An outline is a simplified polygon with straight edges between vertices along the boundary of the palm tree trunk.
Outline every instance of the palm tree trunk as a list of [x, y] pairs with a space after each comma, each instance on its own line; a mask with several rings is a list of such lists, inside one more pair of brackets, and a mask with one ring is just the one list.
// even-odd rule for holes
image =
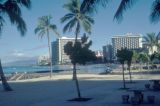
[[130, 82], [132, 82], [132, 78], [131, 74], [130, 65], [128, 67], [130, 79]]
[[[76, 44], [78, 40], [76, 39], [78, 39], [78, 35], [80, 31], [79, 27], [80, 29], [80, 24], [78, 22], [77, 25], [75, 33], [76, 37], [75, 36], [75, 41], [74, 46]], [[75, 74], [77, 74], [74, 70], [73, 73], [73, 80], [75, 80], [77, 75]]]
[[124, 73], [125, 75], [124, 70], [124, 64], [122, 64], [122, 68], [123, 78], [123, 87], [126, 88], [125, 82], [125, 78]]
[[48, 42], [49, 56], [50, 64], [50, 78], [52, 78], [52, 59], [51, 50], [50, 43], [49, 30], [47, 30], [47, 34]]
[[73, 72], [75, 72], [75, 80], [74, 78], [75, 82], [77, 91], [78, 97], [79, 98], [81, 98], [81, 93], [80, 92], [79, 85], [76, 72], [76, 64], [73, 64]]
[[0, 75], [2, 82], [3, 87], [5, 91], [14, 91], [12, 89], [7, 82], [7, 81], [3, 72], [2, 66], [1, 63], [1, 59], [0, 62]]

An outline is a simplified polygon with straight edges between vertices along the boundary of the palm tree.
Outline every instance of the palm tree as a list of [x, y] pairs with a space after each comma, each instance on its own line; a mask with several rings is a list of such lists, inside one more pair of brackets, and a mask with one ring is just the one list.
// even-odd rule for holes
[[43, 38], [46, 34], [48, 41], [48, 47], [49, 51], [50, 65], [50, 79], [52, 76], [52, 62], [51, 49], [50, 44], [51, 44], [50, 40], [50, 36], [48, 35], [50, 35], [50, 31], [52, 31], [58, 36], [56, 37], [60, 37], [60, 36], [57, 31], [57, 28], [55, 24], [51, 24], [51, 22], [50, 22], [52, 18], [51, 16], [43, 16], [38, 19], [38, 24], [36, 28], [35, 29], [35, 34], [39, 33], [38, 34], [40, 38]]
[[[93, 23], [94, 25], [94, 21], [93, 18], [89, 16], [87, 12], [83, 10], [83, 11], [81, 10], [82, 6], [81, 2], [79, 1], [81, 0], [70, 0], [70, 2], [68, 2], [68, 3], [64, 5], [64, 8], [68, 10], [70, 12], [68, 13], [64, 16], [61, 19], [61, 23], [63, 23], [67, 22], [68, 23], [64, 26], [63, 30], [64, 34], [66, 31], [71, 32], [73, 28], [74, 29], [75, 27], [75, 44], [76, 44], [78, 36], [80, 33], [81, 27], [83, 27], [84, 31], [90, 34], [91, 32], [91, 27]], [[76, 72], [76, 70], [73, 70], [73, 79], [77, 79]]]
[[[22, 14], [21, 12], [21, 8], [19, 7], [23, 6], [29, 9], [31, 6], [31, 1], [29, 0], [0, 0], [0, 11], [1, 9], [0, 14], [1, 12], [0, 19], [0, 33], [2, 32], [4, 24], [5, 23], [7, 18], [9, 18], [10, 22], [15, 25], [16, 25], [17, 28], [20, 32], [22, 36], [25, 35], [26, 29], [27, 31], [25, 21], [23, 19], [21, 15]], [[0, 75], [2, 82], [3, 87], [5, 91], [12, 91], [12, 89], [7, 82], [6, 78], [5, 78], [1, 63], [1, 60], [0, 62]]]
[[148, 33], [146, 34], [148, 35], [143, 37], [149, 48], [149, 50], [150, 50], [152, 51], [148, 54], [153, 54], [155, 50], [153, 49], [156, 48], [157, 48], [158, 42], [157, 37], [155, 33]]

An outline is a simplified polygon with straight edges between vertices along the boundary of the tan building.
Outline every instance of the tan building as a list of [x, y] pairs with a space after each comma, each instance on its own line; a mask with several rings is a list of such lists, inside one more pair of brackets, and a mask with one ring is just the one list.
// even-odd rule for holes
[[120, 50], [122, 48], [133, 49], [137, 49], [142, 48], [142, 35], [140, 34], [134, 34], [128, 33], [124, 35], [117, 35], [112, 37], [112, 41], [113, 51], [113, 58], [116, 58], [117, 50]]

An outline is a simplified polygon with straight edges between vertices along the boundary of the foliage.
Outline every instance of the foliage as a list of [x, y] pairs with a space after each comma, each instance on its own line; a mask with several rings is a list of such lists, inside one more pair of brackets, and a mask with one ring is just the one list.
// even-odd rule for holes
[[125, 57], [126, 55], [126, 60], [129, 67], [131, 64], [133, 55], [133, 51], [129, 50], [128, 51], [127, 49], [126, 53]]
[[38, 24], [34, 31], [35, 31], [36, 35], [38, 32], [39, 37], [42, 38], [43, 38], [45, 34], [46, 34], [50, 31], [53, 31], [59, 38], [60, 36], [57, 32], [57, 26], [56, 25], [51, 23], [52, 16], [51, 18], [50, 14], [49, 16], [43, 16], [39, 18], [38, 19]]
[[0, 33], [3, 29], [4, 23], [5, 23], [7, 18], [6, 17], [7, 15], [9, 19], [12, 24], [16, 25], [16, 26], [18, 30], [19, 32], [20, 30], [21, 35], [24, 35], [27, 29], [26, 26], [25, 22], [22, 17], [21, 6], [25, 7], [29, 9], [31, 6], [31, 1], [29, 0], [0, 0], [0, 8], [1, 12], [0, 13], [1, 13], [0, 20]]
[[147, 53], [141, 52], [138, 57], [138, 60], [143, 63], [145, 63], [149, 61], [149, 57]]
[[96, 59], [95, 53], [89, 49], [92, 44], [92, 41], [89, 41], [87, 36], [84, 34], [84, 35], [81, 39], [81, 41], [77, 41], [74, 45], [73, 42], [68, 42], [64, 47], [64, 51], [68, 56], [69, 54], [72, 64], [81, 64], [85, 65], [86, 63], [87, 62], [92, 61]]
[[156, 52], [155, 52], [150, 56], [150, 60], [153, 61], [155, 59], [156, 59], [160, 60], [160, 53]]
[[[133, 7], [133, 5], [139, 0], [121, 0], [117, 10], [114, 16], [114, 20], [115, 19], [119, 22], [121, 22], [123, 20], [123, 16], [124, 12]], [[88, 11], [90, 13], [98, 12], [97, 11], [97, 7], [100, 5], [104, 7], [106, 7], [106, 5], [107, 3], [113, 1], [111, 0], [83, 0], [83, 10]], [[153, 0], [153, 3], [150, 5], [152, 6], [150, 16], [150, 21], [153, 23], [158, 23], [160, 20], [160, 0]]]
[[147, 33], [147, 35], [143, 37], [145, 41], [147, 44], [147, 45], [151, 50], [153, 54], [154, 52], [153, 47], [156, 46], [157, 48], [158, 42], [157, 37], [155, 33]]
[[126, 58], [127, 48], [121, 48], [121, 50], [117, 50], [117, 56], [118, 60], [121, 64], [125, 64], [124, 63], [127, 59]]
[[138, 52], [134, 51], [133, 52], [132, 60], [134, 63], [138, 62], [139, 54]]
[[66, 31], [71, 32], [75, 27], [75, 31], [76, 39], [77, 41], [77, 38], [80, 32], [82, 26], [84, 30], [84, 31], [90, 34], [91, 32], [91, 25], [94, 24], [94, 21], [92, 17], [87, 14], [83, 9], [83, 12], [81, 8], [82, 6], [82, 2], [81, 4], [80, 0], [70, 0], [70, 2], [69, 2], [63, 6], [63, 7], [69, 11], [69, 13], [68, 13], [64, 16], [61, 18], [61, 23], [63, 23], [67, 22], [68, 23], [64, 26], [63, 30], [64, 34]]

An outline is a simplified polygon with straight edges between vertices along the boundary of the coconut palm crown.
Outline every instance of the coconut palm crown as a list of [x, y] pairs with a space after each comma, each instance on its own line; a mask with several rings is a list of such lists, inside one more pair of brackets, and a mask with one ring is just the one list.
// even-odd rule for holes
[[64, 34], [66, 31], [71, 32], [75, 27], [75, 32], [76, 38], [76, 40], [80, 32], [82, 26], [84, 30], [84, 31], [90, 34], [91, 32], [91, 27], [93, 23], [94, 25], [94, 21], [92, 17], [90, 16], [89, 15], [89, 14], [81, 9], [82, 8], [82, 4], [80, 0], [70, 0], [70, 2], [69, 2], [63, 6], [63, 7], [69, 11], [69, 13], [68, 13], [64, 16], [61, 18], [61, 23], [65, 23], [66, 21], [66, 24], [63, 29]]
[[151, 51], [151, 53], [155, 53], [154, 52], [153, 48], [156, 47], [157, 47], [158, 43], [157, 37], [155, 33], [147, 33], [147, 35], [143, 37], [145, 41], [147, 44], [147, 45]]

